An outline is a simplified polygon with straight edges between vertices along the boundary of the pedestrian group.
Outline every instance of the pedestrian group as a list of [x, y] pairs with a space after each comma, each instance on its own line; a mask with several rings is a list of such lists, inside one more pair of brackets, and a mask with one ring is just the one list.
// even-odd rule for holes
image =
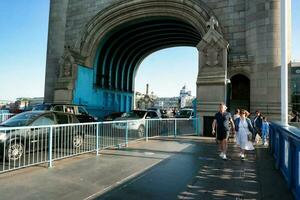
[[212, 124], [212, 134], [216, 136], [217, 141], [219, 145], [220, 153], [220, 157], [225, 160], [227, 159], [227, 142], [231, 132], [235, 135], [236, 143], [240, 149], [240, 158], [244, 161], [246, 151], [254, 150], [254, 145], [259, 142], [260, 137], [263, 145], [268, 146], [269, 124], [266, 117], [263, 117], [259, 111], [255, 111], [255, 116], [251, 121], [249, 118], [250, 113], [243, 109], [237, 109], [232, 119], [230, 112], [226, 111], [227, 107], [223, 102], [219, 106], [219, 111], [215, 114], [213, 123]]

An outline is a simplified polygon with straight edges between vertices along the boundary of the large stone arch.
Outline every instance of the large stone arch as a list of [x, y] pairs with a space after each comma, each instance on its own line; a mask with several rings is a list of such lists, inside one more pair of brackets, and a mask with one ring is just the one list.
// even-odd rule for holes
[[[227, 54], [228, 42], [223, 38], [222, 28], [212, 10], [201, 1], [191, 0], [168, 0], [164, 1], [156, 0], [124, 0], [107, 7], [96, 13], [82, 28], [75, 42], [67, 45], [60, 69], [61, 74], [58, 79], [53, 101], [60, 101], [83, 104], [94, 107], [99, 110], [110, 107], [114, 109], [120, 105], [117, 111], [127, 111], [132, 105], [134, 88], [133, 81], [136, 71], [142, 60], [150, 54], [163, 48], [179, 46], [194, 46], [199, 50], [199, 70], [197, 84], [198, 114], [205, 115], [212, 115], [212, 108], [224, 99], [224, 87], [225, 73], [227, 69]], [[212, 89], [217, 90], [217, 94], [207, 96], [206, 92]], [[67, 68], [74, 76], [65, 76]]]
[[[109, 32], [123, 24], [128, 24], [142, 17], [148, 18], [165, 16], [182, 22], [181, 25], [192, 27], [193, 31], [202, 39], [209, 30], [205, 24], [214, 15], [220, 25], [215, 27], [217, 33], [215, 39], [220, 35], [227, 40], [230, 45], [228, 56], [228, 76], [224, 75], [221, 67], [206, 68], [201, 66], [203, 62], [199, 60], [199, 71], [203, 70], [198, 74], [198, 96], [206, 97], [206, 99], [198, 98], [198, 110], [211, 116], [216, 111], [216, 107], [224, 93], [214, 90], [214, 88], [206, 89], [215, 84], [217, 89], [224, 88], [225, 79], [236, 73], [248, 73], [251, 81], [251, 111], [258, 109], [263, 113], [274, 119], [279, 118], [280, 110], [280, 31], [279, 27], [280, 17], [280, 0], [267, 1], [263, 0], [247, 1], [240, 1], [224, 0], [220, 1], [204, 0], [113, 0], [106, 1], [91, 0], [50, 0], [50, 7], [48, 41], [45, 87], [45, 102], [63, 102], [72, 103], [78, 87], [78, 80], [82, 71], [93, 76], [94, 61], [97, 57], [97, 49], [103, 38]], [[141, 56], [125, 64], [129, 66], [138, 65], [149, 54], [162, 48], [170, 47], [177, 45], [172, 43], [163, 43], [158, 40], [161, 44], [145, 50]], [[84, 97], [89, 96], [89, 93], [98, 92], [94, 79], [89, 79], [83, 83], [85, 92]], [[101, 98], [113, 99], [117, 102], [124, 97], [105, 94]], [[187, 45], [187, 35], [184, 36], [184, 42], [179, 43], [182, 38], [176, 40], [178, 44]], [[124, 76], [124, 86], [131, 88], [127, 83]], [[195, 46], [195, 41], [193, 40], [188, 45]], [[205, 52], [198, 48], [200, 56]], [[206, 119], [209, 128], [211, 123]], [[114, 63], [117, 59], [112, 59]], [[132, 75], [136, 71], [131, 71]], [[122, 107], [122, 102], [118, 104]]]
[[[103, 36], [115, 28], [125, 23], [137, 20], [140, 18], [162, 17], [170, 17], [179, 19], [184, 21], [192, 26], [203, 36], [208, 31], [206, 24], [213, 12], [206, 4], [200, 1], [190, 0], [183, 1], [179, 0], [168, 0], [164, 1], [156, 0], [123, 0], [97, 13], [86, 25], [82, 30], [79, 38], [74, 46], [74, 50], [78, 52], [81, 56], [85, 58], [83, 64], [86, 66], [93, 66], [94, 59], [100, 42]], [[220, 25], [217, 30], [221, 32]]]

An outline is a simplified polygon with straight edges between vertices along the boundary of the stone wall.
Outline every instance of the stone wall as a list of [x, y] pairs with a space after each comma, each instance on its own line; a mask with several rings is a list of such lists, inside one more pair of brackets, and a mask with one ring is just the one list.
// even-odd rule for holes
[[[187, 3], [200, 5], [210, 11], [209, 15], [214, 15], [218, 20], [224, 39], [228, 41], [229, 45], [228, 58], [228, 76], [229, 78], [236, 74], [242, 74], [248, 77], [251, 81], [251, 111], [259, 109], [275, 118], [279, 117], [280, 99], [280, 31], [279, 27], [280, 19], [280, 0], [191, 0], [187, 1], [183, 0], [166, 0], [180, 3]], [[61, 0], [51, 0], [51, 6], [49, 24], [49, 31], [45, 94], [45, 101], [53, 101], [54, 90], [58, 75], [58, 62], [64, 53], [64, 47], [74, 48], [80, 45], [82, 34], [87, 31], [86, 25], [100, 12], [112, 5], [135, 1], [138, 2], [151, 2], [152, 0], [79, 0], [75, 1]], [[216, 105], [216, 101], [211, 105], [211, 110]]]

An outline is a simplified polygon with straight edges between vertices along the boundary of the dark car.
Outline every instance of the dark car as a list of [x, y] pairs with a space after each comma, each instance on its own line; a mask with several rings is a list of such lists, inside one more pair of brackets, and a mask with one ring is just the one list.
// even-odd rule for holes
[[169, 118], [169, 117], [166, 110], [164, 109], [157, 108], [153, 107], [149, 108], [146, 110], [151, 110], [156, 112], [157, 114], [158, 112], [159, 117], [162, 118]]
[[99, 120], [95, 117], [91, 116], [88, 112], [84, 107], [85, 106], [70, 104], [54, 104], [46, 103], [44, 104], [39, 104], [35, 106], [34, 106], [32, 110], [35, 111], [44, 110], [62, 112], [75, 114], [78, 119], [80, 123], [91, 122], [95, 122]]
[[121, 117], [122, 116], [124, 112], [114, 112], [110, 114], [103, 117], [103, 121], [113, 121], [117, 118]]
[[193, 109], [185, 108], [184, 109], [180, 109], [178, 112], [175, 117], [178, 118], [193, 118], [194, 116], [194, 111]]
[[[58, 112], [48, 111], [30, 111], [21, 113], [11, 118], [0, 124], [0, 149], [1, 155], [5, 156], [6, 160], [13, 160], [11, 161], [19, 160], [27, 152], [37, 151], [48, 146], [50, 128], [45, 126], [62, 124], [79, 123], [78, 119], [74, 114]], [[72, 126], [60, 126], [52, 129], [52, 135], [54, 143], [52, 147], [59, 146], [63, 146], [59, 143], [65, 143], [65, 145], [74, 148], [80, 148], [83, 144], [84, 138], [84, 134], [78, 127]], [[28, 126], [30, 128], [24, 128]]]

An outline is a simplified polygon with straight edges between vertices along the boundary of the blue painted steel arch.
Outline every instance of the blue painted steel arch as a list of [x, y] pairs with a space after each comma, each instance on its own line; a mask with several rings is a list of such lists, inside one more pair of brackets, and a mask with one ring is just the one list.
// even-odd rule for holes
[[101, 116], [107, 113], [115, 111], [129, 111], [133, 106], [134, 87], [133, 83], [137, 69], [144, 58], [151, 53], [163, 48], [179, 46], [196, 46], [202, 38], [199, 32], [190, 24], [174, 18], [159, 18], [155, 17], [148, 19], [143, 19], [131, 22], [118, 27], [103, 37], [99, 45], [98, 52], [95, 59], [94, 68], [89, 68], [82, 66], [78, 66], [78, 75], [74, 92], [74, 103], [86, 104], [93, 110], [97, 111], [96, 115]]

